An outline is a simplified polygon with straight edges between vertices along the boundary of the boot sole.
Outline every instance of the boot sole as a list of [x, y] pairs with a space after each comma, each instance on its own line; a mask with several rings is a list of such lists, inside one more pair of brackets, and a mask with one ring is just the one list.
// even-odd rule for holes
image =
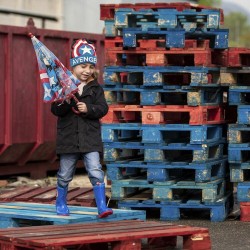
[[98, 215], [99, 218], [104, 218], [108, 216], [113, 214], [113, 211], [107, 211], [105, 212], [101, 213], [103, 214]]

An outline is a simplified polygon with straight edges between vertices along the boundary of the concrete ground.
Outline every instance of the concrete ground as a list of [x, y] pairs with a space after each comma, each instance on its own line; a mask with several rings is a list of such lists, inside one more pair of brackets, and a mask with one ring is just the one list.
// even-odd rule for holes
[[243, 250], [250, 249], [250, 236], [249, 238], [250, 230], [250, 222], [242, 222], [238, 220], [232, 220], [228, 219], [223, 222], [211, 222], [208, 220], [180, 220], [177, 224], [187, 225], [191, 226], [204, 227], [209, 229], [211, 240], [213, 250]]
[[[197, 215], [188, 214], [182, 215], [181, 220], [177, 221], [167, 221], [170, 223], [180, 225], [186, 225], [190, 226], [208, 228], [209, 230], [211, 241], [212, 246], [212, 250], [243, 250], [250, 249], [250, 222], [246, 222], [240, 221], [240, 212], [239, 208], [236, 203], [234, 209], [225, 221], [221, 222], [211, 222], [209, 218], [209, 213], [205, 214]], [[156, 216], [150, 214], [147, 219], [152, 220], [157, 220]], [[182, 242], [178, 240], [178, 248], [173, 248], [176, 250], [182, 249]]]

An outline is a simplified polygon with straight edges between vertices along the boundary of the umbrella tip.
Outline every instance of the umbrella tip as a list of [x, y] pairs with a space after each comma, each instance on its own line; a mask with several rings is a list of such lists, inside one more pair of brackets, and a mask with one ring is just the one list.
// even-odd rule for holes
[[34, 36], [31, 32], [29, 34], [28, 32], [28, 36], [31, 38], [34, 37]]

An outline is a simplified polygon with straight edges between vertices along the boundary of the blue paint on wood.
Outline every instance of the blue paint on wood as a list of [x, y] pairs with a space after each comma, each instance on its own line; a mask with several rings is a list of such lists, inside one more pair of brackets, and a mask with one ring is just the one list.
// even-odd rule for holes
[[47, 223], [56, 225], [57, 224], [85, 223], [89, 223], [115, 221], [131, 219], [140, 219], [145, 220], [145, 211], [130, 211], [118, 209], [114, 209], [114, 214], [102, 219], [98, 218], [97, 208], [91, 207], [69, 206], [70, 216], [59, 216], [56, 214], [55, 205], [47, 204], [30, 203], [18, 202], [13, 202], [11, 203], [0, 203], [0, 225], [2, 228], [11, 227], [17, 227], [20, 225], [19, 220], [26, 220], [27, 222], [34, 221], [43, 223], [47, 222]]

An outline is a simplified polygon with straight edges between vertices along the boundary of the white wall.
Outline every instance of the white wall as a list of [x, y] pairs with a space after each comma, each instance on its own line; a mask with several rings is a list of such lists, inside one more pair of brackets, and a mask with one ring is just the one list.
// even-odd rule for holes
[[[45, 28], [50, 29], [73, 31], [83, 32], [90, 33], [101, 34], [104, 27], [104, 21], [100, 21], [100, 4], [109, 4], [132, 3], [132, 4], [139, 3], [173, 2], [184, 2], [182, 1], [160, 0], [155, 1], [153, 0], [0, 0], [0, 10], [13, 10], [47, 15], [52, 16], [58, 18], [58, 22], [48, 21], [45, 22]], [[22, 26], [26, 26], [27, 21], [29, 17], [24, 17], [16, 15], [6, 15], [0, 13], [0, 24], [7, 25]], [[42, 24], [41, 20], [34, 18], [35, 26], [38, 28], [42, 28]]]
[[[24, 12], [26, 13], [29, 12], [42, 15], [47, 15], [58, 18], [58, 22], [50, 21], [45, 21], [46, 28], [53, 29], [62, 29], [63, 25], [62, 20], [63, 20], [62, 16], [63, 10], [63, 0], [0, 0], [0, 10], [6, 10]], [[22, 26], [26, 26], [29, 17], [25, 17], [17, 15], [11, 14], [7, 15], [0, 12], [0, 24], [5, 25]], [[42, 25], [41, 19], [34, 18], [35, 26], [41, 29]]]
[[89, 33], [96, 33], [101, 34], [104, 27], [104, 21], [100, 21], [100, 4], [113, 4], [130, 3], [134, 4], [137, 3], [141, 3], [172, 2], [184, 2], [182, 1], [160, 0], [155, 1], [153, 0], [64, 0], [64, 4], [65, 8], [64, 13], [64, 21], [63, 26], [65, 30], [72, 31], [77, 31]]

